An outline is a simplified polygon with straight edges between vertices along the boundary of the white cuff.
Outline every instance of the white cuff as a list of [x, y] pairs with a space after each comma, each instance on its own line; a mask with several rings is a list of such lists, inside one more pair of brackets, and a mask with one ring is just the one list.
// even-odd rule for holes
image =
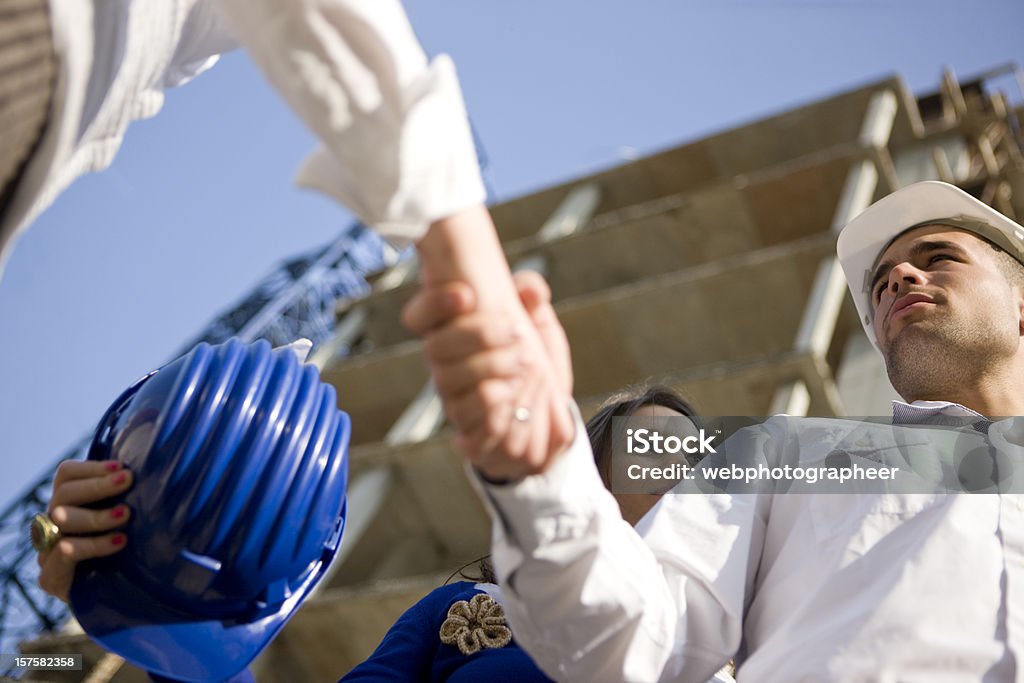
[[586, 533], [595, 508], [603, 504], [615, 506], [614, 500], [604, 487], [597, 470], [585, 427], [575, 403], [571, 402], [569, 406], [574, 418], [575, 437], [568, 449], [543, 473], [529, 476], [510, 484], [490, 484], [474, 468], [467, 466], [468, 477], [492, 516], [494, 561], [502, 582], [520, 564], [524, 556], [543, 546], [580, 538]]
[[439, 54], [417, 81], [403, 87], [404, 112], [384, 112], [356, 123], [346, 134], [347, 139], [364, 138], [358, 143], [319, 148], [304, 161], [296, 176], [296, 185], [325, 193], [345, 206], [397, 248], [402, 248], [421, 239], [431, 223], [484, 203], [486, 196], [470, 128], [454, 66], [449, 57]]
[[484, 202], [486, 197], [454, 65], [446, 55], [439, 55], [429, 64], [399, 0], [219, 0], [219, 8], [264, 74], [325, 146], [300, 169], [298, 183], [325, 193], [345, 205], [365, 223], [400, 245], [422, 236], [431, 222]]

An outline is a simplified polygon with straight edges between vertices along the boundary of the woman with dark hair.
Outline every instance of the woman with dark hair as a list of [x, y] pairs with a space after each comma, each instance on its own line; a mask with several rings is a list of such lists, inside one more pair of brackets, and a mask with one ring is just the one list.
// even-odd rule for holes
[[[613, 495], [618, 503], [624, 519], [634, 526], [656, 503], [671, 485], [661, 487], [660, 492], [633, 492], [637, 486], [619, 486], [624, 468], [613, 468], [613, 447], [623, 436], [616, 431], [614, 418], [649, 418], [655, 423], [664, 423], [665, 418], [687, 417], [689, 425], [699, 426], [699, 417], [693, 407], [675, 391], [663, 385], [650, 385], [630, 388], [610, 397], [586, 424], [587, 433], [594, 455], [595, 462], [605, 486]], [[620, 429], [625, 429], [625, 425], [620, 423]], [[688, 464], [695, 464], [693, 459]]]
[[[343, 683], [359, 681], [443, 681], [450, 682], [487, 681], [495, 683], [526, 683], [550, 680], [515, 642], [503, 609], [501, 594], [488, 556], [476, 562], [470, 573], [458, 572], [465, 579], [436, 589], [404, 613], [388, 632], [374, 653], [342, 679]], [[692, 422], [698, 419], [694, 408], [675, 392], [665, 386], [643, 386], [628, 389], [609, 398], [586, 425], [596, 463], [606, 487], [610, 489], [615, 417], [688, 417]], [[633, 526], [657, 501], [662, 494], [644, 493], [617, 493], [613, 492], [624, 518]], [[723, 670], [712, 680], [721, 683], [733, 680]]]

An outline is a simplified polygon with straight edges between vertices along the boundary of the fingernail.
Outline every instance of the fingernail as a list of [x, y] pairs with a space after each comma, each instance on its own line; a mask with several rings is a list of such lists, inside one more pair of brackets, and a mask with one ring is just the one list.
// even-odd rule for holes
[[523, 330], [521, 325], [517, 323], [513, 325], [510, 331], [510, 335], [512, 339], [517, 340], [522, 338], [523, 334]]
[[113, 476], [111, 480], [113, 484], [118, 485], [125, 483], [127, 479], [127, 473], [122, 472]]
[[444, 303], [447, 308], [452, 310], [460, 308], [461, 299], [456, 293], [452, 292], [446, 292], [444, 295]]
[[532, 359], [530, 355], [525, 353], [521, 353], [517, 358], [517, 363], [519, 367], [527, 367], [531, 365]]
[[126, 507], [119, 506], [113, 509], [110, 514], [112, 518], [117, 519], [123, 518], [127, 511]]
[[114, 472], [120, 468], [120, 461], [110, 461], [105, 464], [105, 469], [109, 472]]
[[113, 546], [122, 546], [126, 541], [126, 534], [115, 534], [110, 541]]

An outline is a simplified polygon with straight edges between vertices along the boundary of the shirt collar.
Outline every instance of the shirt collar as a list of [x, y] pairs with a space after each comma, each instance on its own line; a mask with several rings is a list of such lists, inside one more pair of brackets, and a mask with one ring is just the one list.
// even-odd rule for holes
[[926, 401], [920, 400], [909, 404], [900, 400], [892, 400], [893, 424], [907, 424], [920, 423], [939, 416], [957, 418], [965, 418], [982, 420], [986, 423], [990, 422], [985, 416], [960, 404], [946, 401]]

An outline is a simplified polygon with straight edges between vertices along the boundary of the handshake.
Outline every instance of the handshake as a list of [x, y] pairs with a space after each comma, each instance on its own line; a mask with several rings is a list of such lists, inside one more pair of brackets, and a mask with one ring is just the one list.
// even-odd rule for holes
[[299, 171], [298, 183], [334, 197], [397, 246], [416, 242], [423, 268], [423, 289], [403, 313], [406, 326], [424, 338], [434, 380], [456, 434], [458, 447], [485, 478], [494, 481], [514, 480], [543, 470], [571, 441], [575, 430], [568, 406], [572, 381], [566, 340], [550, 305], [550, 292], [540, 276], [525, 276], [514, 283], [487, 210], [471, 132], [453, 64], [444, 54], [428, 61], [398, 0], [341, 0], [309, 5], [300, 11], [294, 3], [222, 0], [221, 7], [243, 44], [271, 82], [324, 143]]
[[572, 390], [572, 370], [567, 339], [552, 307], [550, 288], [541, 276], [528, 270], [512, 276], [504, 259], [494, 227], [483, 206], [434, 223], [418, 245], [422, 269], [422, 287], [403, 311], [403, 323], [422, 338], [433, 381], [456, 433], [456, 447], [486, 480], [493, 482], [513, 481], [545, 470], [573, 440], [575, 430], [569, 406]]

